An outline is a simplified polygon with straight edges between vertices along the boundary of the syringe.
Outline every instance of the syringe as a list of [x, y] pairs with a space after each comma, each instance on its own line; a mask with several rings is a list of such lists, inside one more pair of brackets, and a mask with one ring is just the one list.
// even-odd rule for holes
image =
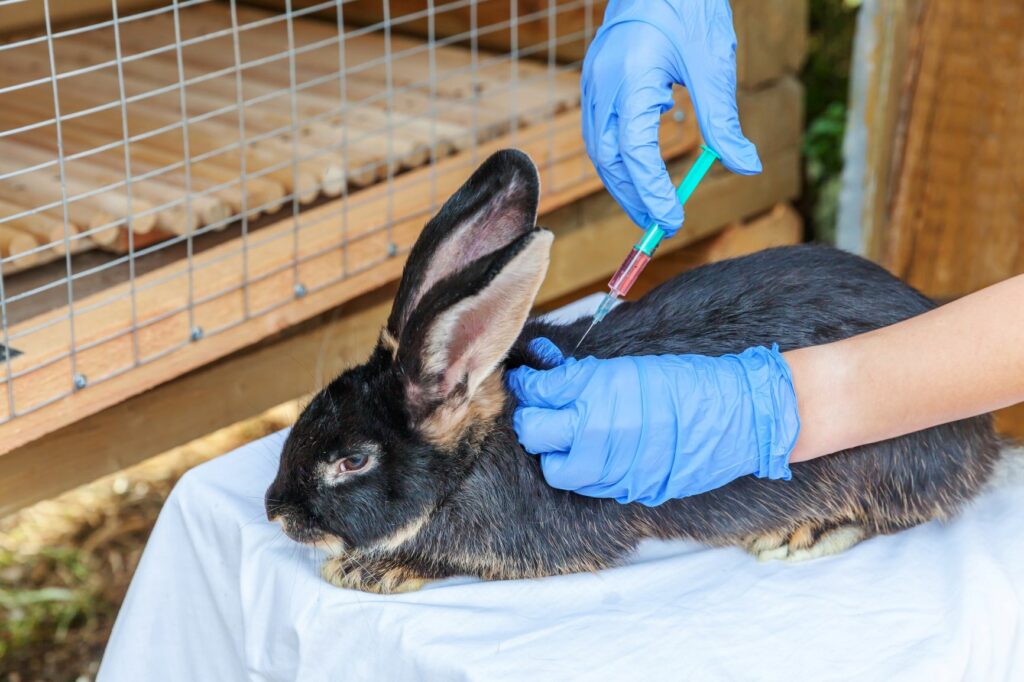
[[[578, 349], [592, 328], [603, 319], [619, 300], [625, 297], [651, 259], [664, 236], [664, 230], [655, 223], [648, 228], [612, 277], [608, 284], [609, 289], [595, 312], [591, 323], [574, 350]], [[706, 145], [702, 145], [702, 152], [690, 169], [676, 192], [680, 204], [684, 205], [712, 165], [720, 156]]]

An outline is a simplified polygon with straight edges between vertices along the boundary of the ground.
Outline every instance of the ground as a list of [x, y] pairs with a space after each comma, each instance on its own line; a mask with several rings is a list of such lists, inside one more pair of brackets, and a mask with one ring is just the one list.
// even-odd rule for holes
[[0, 520], [0, 682], [19, 682], [93, 679], [115, 618], [146, 541], [166, 497], [181, 474], [193, 466], [291, 424], [297, 415], [297, 405], [291, 402], [251, 420], [234, 425], [124, 471]]

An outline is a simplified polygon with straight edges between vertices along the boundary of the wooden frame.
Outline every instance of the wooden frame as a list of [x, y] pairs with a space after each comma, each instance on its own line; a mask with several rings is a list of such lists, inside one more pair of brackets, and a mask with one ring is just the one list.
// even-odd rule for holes
[[[150, 324], [135, 337], [115, 335], [128, 314], [124, 300], [109, 290], [88, 300], [93, 310], [76, 318], [78, 337], [96, 343], [80, 355], [79, 370], [90, 379], [87, 388], [0, 426], [0, 515], [114, 471], [287, 400], [305, 395], [345, 366], [363, 359], [388, 311], [407, 248], [431, 212], [489, 152], [504, 146], [522, 147], [542, 165], [542, 224], [556, 231], [552, 265], [537, 302], [542, 307], [604, 279], [615, 269], [635, 230], [612, 199], [603, 192], [579, 141], [579, 111], [569, 111], [457, 155], [428, 168], [413, 171], [349, 196], [344, 242], [353, 262], [370, 263], [365, 269], [345, 271], [339, 253], [341, 199], [302, 212], [298, 226], [289, 219], [250, 234], [248, 300], [251, 317], [238, 314], [244, 307], [238, 238], [197, 256], [191, 274], [180, 264], [169, 265], [135, 282]], [[766, 172], [758, 177], [739, 177], [715, 168], [688, 206], [686, 227], [663, 247], [651, 272], [665, 274], [695, 262], [765, 244], [788, 243], [800, 230], [791, 213], [780, 208], [752, 226], [722, 229], [761, 214], [798, 194], [800, 185], [799, 139], [802, 128], [802, 89], [791, 74], [803, 59], [807, 0], [734, 0], [737, 32], [744, 37], [740, 63], [740, 105], [745, 133], [757, 144]], [[63, 331], [41, 331], [19, 362], [22, 369], [44, 357], [53, 360], [26, 390], [38, 394], [47, 386], [65, 389], [73, 379], [66, 359], [59, 358]], [[670, 115], [664, 121], [662, 147], [668, 157], [679, 157], [697, 143], [693, 111], [684, 104], [682, 120]], [[195, 325], [203, 327], [207, 337], [189, 342], [189, 323], [181, 313], [181, 285], [188, 277], [205, 298], [196, 306]], [[689, 155], [668, 164], [674, 178], [683, 175], [693, 158]], [[135, 345], [153, 361], [130, 369]], [[7, 394], [0, 365], [0, 418], [5, 417]], [[768, 25], [761, 20], [767, 11], [786, 20]], [[390, 216], [390, 231], [382, 229], [382, 216]], [[295, 296], [295, 283], [304, 284], [303, 296]], [[61, 324], [60, 310], [46, 318]]]
[[[399, 277], [404, 257], [431, 211], [460, 185], [478, 161], [502, 147], [518, 146], [531, 155], [542, 169], [542, 212], [553, 210], [597, 189], [601, 185], [579, 142], [580, 112], [576, 110], [552, 117], [548, 122], [508, 133], [476, 148], [336, 201], [302, 212], [297, 223], [289, 217], [244, 239], [238, 237], [194, 257], [191, 263], [177, 262], [77, 302], [74, 324], [75, 361], [68, 352], [73, 342], [67, 310], [61, 309], [11, 327], [12, 345], [23, 353], [10, 361], [15, 408], [21, 411], [44, 405], [0, 425], [0, 454], [12, 449], [309, 318]], [[692, 114], [679, 121], [667, 116], [662, 127], [662, 148], [672, 157], [695, 147], [698, 136]], [[7, 381], [0, 381], [0, 418], [9, 414]], [[73, 387], [77, 376], [93, 384], [59, 399]], [[348, 272], [347, 263], [363, 264], [360, 270]], [[575, 178], [554, 186], [550, 178]], [[196, 327], [207, 337], [194, 339]]]
[[[0, 515], [113, 472], [283, 402], [309, 393], [346, 367], [364, 360], [389, 312], [395, 288], [391, 283], [283, 334], [103, 410], [90, 418], [67, 426], [0, 457]], [[747, 253], [755, 249], [799, 241], [801, 229], [793, 210], [779, 207], [751, 225], [736, 225], [740, 216], [751, 217], [766, 212], [778, 202], [796, 198], [800, 187], [799, 153], [795, 146], [762, 157], [770, 172], [752, 179], [719, 172], [708, 178], [689, 206], [687, 228], [663, 245], [651, 269], [656, 279], [701, 262]], [[617, 266], [635, 229], [605, 194], [595, 194], [544, 216], [541, 222], [556, 233], [550, 270], [537, 300], [541, 308], [579, 295], [581, 288], [599, 285]], [[693, 157], [687, 157], [669, 165], [673, 175], [685, 171]]]
[[[755, 87], [772, 81], [784, 74], [798, 71], [806, 54], [808, 0], [731, 0], [737, 39], [737, 78], [742, 87]], [[586, 46], [582, 36], [588, 26], [593, 30], [602, 22], [607, 2], [598, 0], [590, 7], [591, 15], [588, 20], [585, 7], [566, 1], [554, 3], [557, 37], [563, 39], [554, 49], [556, 58], [564, 62], [582, 61]], [[536, 53], [536, 58], [545, 60], [549, 57], [546, 45], [551, 38], [547, 17], [552, 8], [547, 0], [518, 0], [516, 43], [520, 49], [544, 48]], [[397, 22], [394, 31], [421, 36], [428, 35], [429, 26], [426, 17], [410, 21], [401, 19], [406, 15], [421, 16], [427, 5], [426, 0], [390, 0], [390, 17]], [[471, 28], [471, 9], [462, 6], [435, 12], [434, 31], [437, 36], [467, 35]], [[485, 0], [475, 7], [477, 29], [506, 25], [511, 19], [511, 3], [498, 0]], [[375, 24], [383, 20], [381, 0], [353, 0], [344, 4], [345, 21], [359, 24]], [[481, 48], [504, 51], [510, 49], [510, 31], [485, 31], [476, 37]], [[281, 12], [287, 6], [286, 0], [249, 0], [255, 4]], [[306, 7], [317, 4], [320, 0], [290, 0], [291, 7]], [[579, 40], [564, 40], [573, 35], [580, 35]], [[531, 21], [522, 17], [541, 17]]]

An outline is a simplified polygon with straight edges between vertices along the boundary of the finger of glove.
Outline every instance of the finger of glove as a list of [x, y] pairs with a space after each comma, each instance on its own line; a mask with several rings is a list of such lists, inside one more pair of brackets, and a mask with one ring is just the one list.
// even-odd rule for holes
[[594, 497], [614, 497], [616, 485], [602, 480], [604, 460], [596, 452], [584, 457], [557, 452], [541, 454], [542, 471], [548, 484], [555, 488], [579, 492]]
[[720, 13], [714, 20], [708, 44], [703, 48], [699, 58], [691, 54], [687, 55], [687, 75], [686, 84], [693, 102], [702, 134], [708, 145], [718, 153], [723, 164], [730, 170], [738, 174], [749, 175], [761, 173], [762, 167], [755, 145], [743, 135], [740, 124], [736, 98], [736, 83], [735, 34], [728, 13]]
[[[684, 212], [675, 194], [675, 190], [660, 152], [658, 133], [661, 113], [672, 104], [670, 82], [656, 82], [650, 81], [629, 94], [631, 104], [619, 116], [619, 129], [620, 151], [623, 164], [631, 179], [631, 186], [636, 188], [639, 198], [650, 220], [644, 227], [649, 227], [651, 223], [656, 223], [664, 229], [668, 237], [679, 231], [684, 219]], [[644, 109], [633, 110], [637, 103], [643, 103]]]
[[581, 103], [582, 131], [587, 153], [599, 176], [608, 191], [636, 224], [645, 229], [650, 223], [650, 217], [629, 173], [624, 166], [620, 153], [618, 114], [616, 104], [619, 91], [627, 80], [622, 60], [607, 52], [606, 44], [604, 40], [602, 45], [595, 44], [587, 53], [582, 80], [583, 87]]
[[506, 378], [506, 384], [521, 406], [559, 409], [578, 399], [586, 387], [596, 368], [596, 362], [585, 360], [569, 362], [549, 370], [538, 370], [523, 366], [509, 372]]
[[560, 348], [549, 339], [545, 337], [538, 337], [530, 341], [529, 346], [529, 350], [540, 360], [547, 365], [552, 367], [560, 365], [565, 362], [565, 357]]
[[[620, 147], [619, 136], [618, 115], [613, 113], [608, 120], [600, 123], [601, 131], [597, 136], [593, 135], [587, 145], [587, 152], [601, 180], [612, 196], [638, 226], [645, 228], [649, 226], [651, 218], [643, 201], [627, 169], [619, 152]], [[592, 125], [599, 125], [596, 121]]]
[[524, 407], [513, 411], [513, 427], [520, 442], [526, 451], [535, 454], [559, 452], [568, 452], [574, 438], [577, 419], [575, 411], [570, 409], [550, 409], [531, 407]]
[[653, 219], [648, 210], [623, 161], [622, 156], [616, 156], [613, 160], [607, 161], [604, 165], [600, 165], [595, 160], [594, 164], [599, 176], [611, 195], [634, 223], [644, 230], [652, 224]]

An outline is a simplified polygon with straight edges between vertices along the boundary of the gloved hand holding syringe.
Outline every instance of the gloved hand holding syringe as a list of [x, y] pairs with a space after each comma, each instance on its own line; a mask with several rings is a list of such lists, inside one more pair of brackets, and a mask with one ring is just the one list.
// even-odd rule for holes
[[[648, 227], [608, 283], [609, 291], [603, 298], [594, 315], [590, 325], [577, 344], [577, 349], [593, 327], [602, 320], [618, 301], [626, 296], [646, 266], [650, 261], [666, 232], [657, 223]], [[675, 192], [680, 204], [684, 205], [710, 168], [720, 156], [709, 147], [703, 144], [701, 153]]]

